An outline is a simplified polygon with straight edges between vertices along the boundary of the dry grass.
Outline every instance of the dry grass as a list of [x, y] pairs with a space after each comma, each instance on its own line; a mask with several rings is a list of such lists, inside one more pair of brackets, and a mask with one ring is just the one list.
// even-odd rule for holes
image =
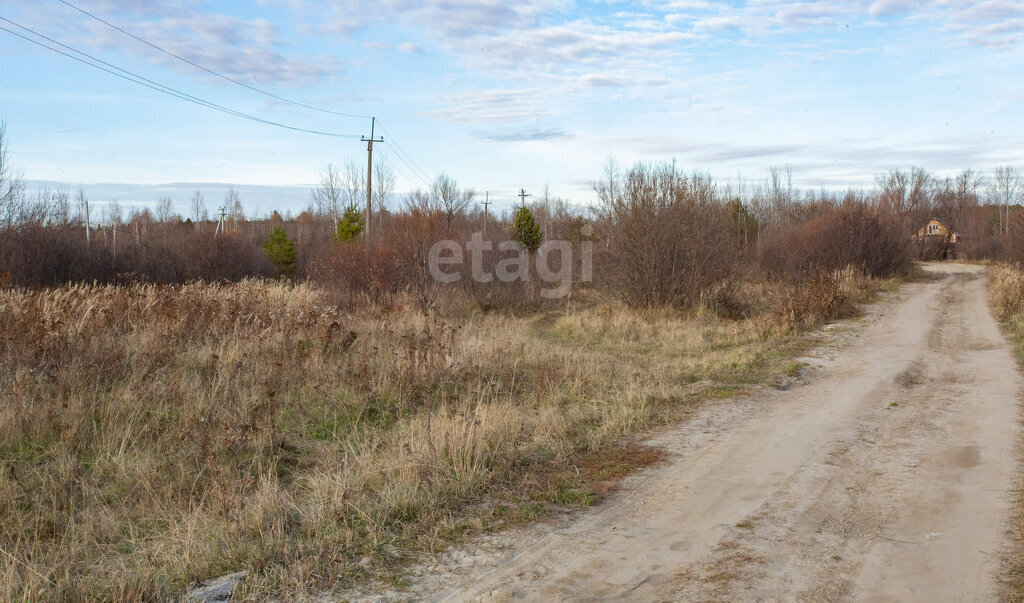
[[73, 287], [36, 291], [0, 292], [0, 599], [132, 599], [177, 597], [196, 581], [243, 569], [251, 571], [240, 595], [257, 599], [315, 594], [368, 576], [386, 578], [416, 553], [440, 549], [462, 535], [536, 517], [555, 508], [590, 504], [632, 468], [658, 460], [659, 453], [631, 444], [627, 436], [683, 417], [702, 399], [734, 393], [786, 370], [789, 355], [800, 343], [793, 328], [810, 323], [808, 311], [765, 309], [752, 318], [736, 321], [666, 310], [635, 311], [608, 301], [523, 317], [474, 313], [453, 320], [422, 316], [413, 310], [342, 309], [326, 293], [306, 285], [246, 281], [236, 285]]
[[[992, 264], [989, 269], [989, 301], [997, 317], [1001, 320], [1011, 339], [1015, 342], [1019, 361], [1024, 362], [1024, 272], [1020, 265]], [[1008, 556], [1003, 558], [1003, 584], [1006, 590], [1005, 597], [1013, 601], [1024, 601], [1024, 481], [1019, 481], [1016, 490], [1011, 530], [1012, 545]]]

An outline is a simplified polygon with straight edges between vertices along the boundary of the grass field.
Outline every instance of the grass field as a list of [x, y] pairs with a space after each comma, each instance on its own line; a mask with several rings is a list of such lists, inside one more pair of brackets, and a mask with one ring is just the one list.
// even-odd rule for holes
[[635, 435], [682, 419], [704, 399], [728, 397], [798, 368], [790, 358], [808, 344], [803, 329], [853, 311], [853, 304], [880, 286], [845, 270], [800, 288], [749, 284], [744, 290], [748, 318], [725, 320], [709, 310], [634, 310], [588, 291], [566, 306], [520, 315], [460, 309], [429, 317], [409, 308], [339, 307], [328, 292], [306, 285], [252, 280], [233, 285], [70, 287], [34, 291], [0, 290], [0, 561], [0, 599], [131, 599], [179, 596], [198, 581], [246, 568], [250, 573], [239, 594], [252, 598], [314, 594], [362, 579], [400, 580], [402, 563], [471, 534], [537, 518], [558, 509], [590, 505], [628, 472], [659, 459], [660, 453], [636, 444]]

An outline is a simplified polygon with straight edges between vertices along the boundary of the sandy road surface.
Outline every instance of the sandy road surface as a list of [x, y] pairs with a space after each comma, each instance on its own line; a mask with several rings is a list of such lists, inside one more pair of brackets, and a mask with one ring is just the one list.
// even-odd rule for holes
[[895, 300], [875, 306], [863, 324], [806, 360], [817, 368], [804, 385], [711, 407], [694, 420], [652, 442], [673, 452], [673, 460], [633, 478], [614, 500], [561, 525], [505, 536], [422, 571], [414, 596], [456, 600], [778, 600], [991, 600], [998, 597], [997, 575], [1007, 527], [1017, 455], [1019, 377], [1010, 351], [987, 308], [982, 268], [949, 264], [928, 266], [932, 278], [906, 286]]

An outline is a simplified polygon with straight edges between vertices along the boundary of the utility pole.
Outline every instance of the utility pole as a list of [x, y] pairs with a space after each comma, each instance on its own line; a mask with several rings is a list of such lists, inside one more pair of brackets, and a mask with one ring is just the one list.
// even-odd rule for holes
[[219, 208], [220, 214], [218, 224], [215, 231], [215, 237], [218, 234], [224, 234], [224, 230], [226, 209], [223, 205]]
[[545, 184], [543, 201], [544, 205], [544, 222], [543, 237], [546, 242], [548, 239], [548, 227], [550, 212], [550, 197], [548, 184]]
[[524, 189], [520, 189], [519, 196], [521, 200], [521, 203], [522, 207], [525, 207], [525, 198], [528, 197], [532, 197], [532, 194], [530, 194], [526, 193]]
[[361, 137], [361, 141], [367, 142], [368, 160], [368, 166], [366, 176], [367, 183], [366, 202], [366, 214], [364, 223], [365, 237], [367, 247], [371, 247], [371, 234], [370, 230], [371, 220], [371, 206], [372, 184], [373, 171], [372, 166], [373, 142], [384, 142], [383, 136], [379, 139], [374, 139], [375, 125], [375, 116], [371, 120], [371, 134], [369, 138]]
[[489, 198], [489, 191], [485, 191], [485, 200], [483, 204], [484, 208], [483, 223], [483, 236], [486, 237], [486, 231], [488, 211], [488, 206], [490, 205]]
[[88, 200], [83, 193], [82, 198], [84, 202], [84, 217], [85, 231], [87, 243], [87, 246], [91, 244], [91, 238], [89, 222], [89, 209]]

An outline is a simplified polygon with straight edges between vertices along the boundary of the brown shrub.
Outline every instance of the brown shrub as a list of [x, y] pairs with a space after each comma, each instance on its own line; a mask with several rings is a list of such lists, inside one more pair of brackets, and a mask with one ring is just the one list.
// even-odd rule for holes
[[909, 273], [913, 266], [913, 252], [911, 241], [887, 213], [863, 203], [846, 203], [834, 211], [807, 223], [782, 229], [764, 236], [760, 251], [760, 264], [765, 274], [786, 278], [792, 282], [799, 282], [812, 278], [821, 270], [830, 271], [851, 267], [869, 276], [879, 278]]
[[689, 177], [677, 173], [671, 164], [651, 166], [638, 164], [624, 175], [622, 185], [597, 185], [601, 203], [602, 233], [606, 238], [604, 249], [595, 259], [596, 273], [606, 286], [630, 305], [645, 307], [661, 305], [687, 306], [698, 302], [704, 292], [731, 275], [736, 255], [729, 209], [716, 198], [714, 185], [708, 176], [696, 172]]
[[155, 283], [182, 283], [192, 280], [220, 281], [225, 280], [237, 281], [247, 277], [273, 276], [274, 270], [260, 247], [244, 237], [234, 234], [216, 237], [203, 236], [186, 227], [169, 227], [162, 230], [153, 228], [145, 237], [135, 237], [130, 226], [123, 226], [116, 248], [96, 234], [97, 240], [87, 243], [82, 229], [69, 226], [46, 226], [36, 223], [27, 223], [16, 227], [0, 229], [0, 273], [7, 274], [10, 284], [33, 287], [60, 285], [79, 282], [113, 283], [121, 281], [128, 274], [132, 280]]
[[847, 266], [841, 269], [829, 271], [816, 270], [803, 282], [788, 288], [779, 304], [769, 316], [775, 325], [788, 329], [802, 330], [812, 328], [826, 321], [854, 316], [857, 311], [857, 303], [869, 288], [865, 282], [863, 275], [851, 266]]
[[401, 256], [400, 251], [390, 245], [378, 244], [369, 249], [361, 242], [343, 242], [323, 247], [310, 261], [307, 270], [307, 277], [312, 281], [329, 289], [348, 303], [369, 303], [387, 308], [394, 305], [399, 294], [408, 288], [409, 260]]

